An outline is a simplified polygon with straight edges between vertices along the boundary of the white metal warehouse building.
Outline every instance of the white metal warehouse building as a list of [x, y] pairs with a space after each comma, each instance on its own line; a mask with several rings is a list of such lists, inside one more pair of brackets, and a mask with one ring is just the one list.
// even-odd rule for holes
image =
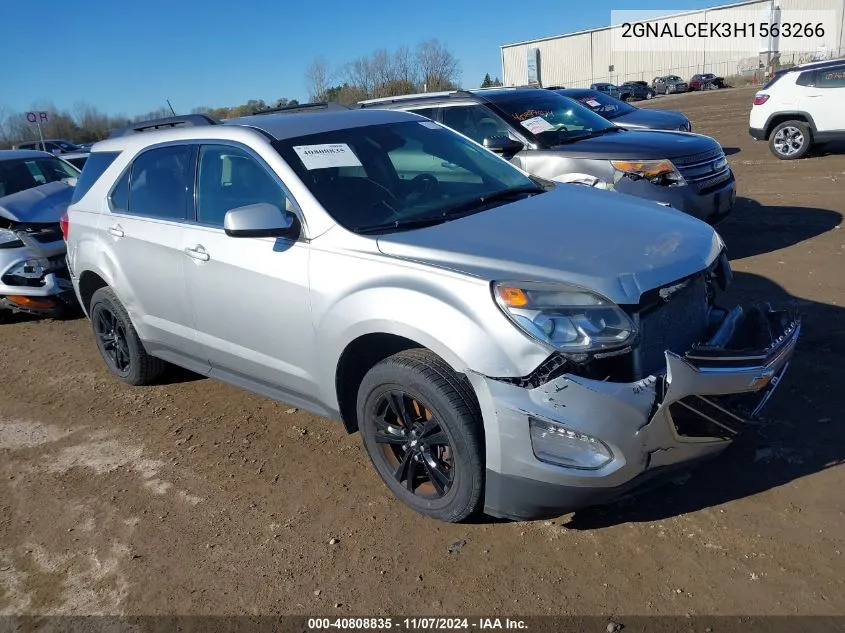
[[[684, 43], [672, 42], [671, 50], [621, 51], [618, 45], [621, 25], [600, 28], [501, 46], [502, 77], [505, 86], [516, 86], [537, 83], [544, 86], [584, 87], [596, 82], [622, 83], [635, 80], [651, 82], [653, 78], [664, 75], [678, 75], [688, 81], [693, 74], [711, 72], [723, 77], [748, 76], [761, 72], [771, 57], [762, 55], [762, 49], [752, 43], [747, 50], [723, 50], [730, 47], [718, 39], [690, 39]], [[825, 57], [837, 57], [845, 54], [843, 35], [845, 28], [845, 0], [763, 0], [753, 0], [713, 8], [674, 14], [648, 20], [659, 26], [665, 23], [735, 22], [745, 20], [751, 15], [760, 15], [776, 6], [787, 16], [790, 12], [822, 11], [835, 13], [835, 27], [812, 43], [818, 50], [789, 50], [790, 43], [776, 44], [780, 64], [802, 63]]]

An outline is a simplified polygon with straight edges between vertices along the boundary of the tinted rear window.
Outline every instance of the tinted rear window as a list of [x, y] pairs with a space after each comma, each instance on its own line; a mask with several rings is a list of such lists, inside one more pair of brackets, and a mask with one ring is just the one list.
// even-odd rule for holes
[[764, 90], [769, 88], [773, 85], [786, 74], [787, 70], [782, 70], [776, 72], [762, 88]]
[[76, 203], [85, 195], [104, 172], [109, 167], [119, 154], [119, 152], [96, 152], [91, 154], [84, 163], [81, 174], [77, 180], [77, 182], [72, 199], [72, 203]]

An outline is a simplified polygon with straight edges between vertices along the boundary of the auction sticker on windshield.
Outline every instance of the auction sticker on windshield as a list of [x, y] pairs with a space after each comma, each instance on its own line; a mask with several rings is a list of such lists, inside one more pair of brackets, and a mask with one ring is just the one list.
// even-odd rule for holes
[[522, 125], [531, 132], [535, 134], [547, 131], [552, 130], [553, 126], [543, 118], [539, 116], [536, 116], [521, 122]]
[[335, 167], [357, 167], [362, 165], [356, 154], [346, 143], [337, 143], [335, 144], [324, 144], [297, 146], [292, 147], [306, 168], [311, 170]]
[[589, 99], [584, 102], [589, 106], [592, 107], [599, 107], [601, 104], [597, 101], [593, 99]]

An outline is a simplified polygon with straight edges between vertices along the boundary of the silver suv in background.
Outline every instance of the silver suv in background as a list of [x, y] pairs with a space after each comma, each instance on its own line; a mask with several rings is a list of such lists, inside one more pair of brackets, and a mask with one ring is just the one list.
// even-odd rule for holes
[[57, 316], [76, 303], [65, 262], [65, 247], [59, 221], [70, 203], [79, 171], [65, 161], [45, 152], [25, 150], [0, 150], [0, 320], [10, 312], [20, 312], [43, 316]]
[[516, 166], [536, 176], [560, 182], [572, 182], [632, 195], [668, 205], [713, 224], [719, 223], [732, 212], [736, 196], [734, 176], [721, 147], [715, 139], [702, 135], [660, 130], [628, 130], [614, 124], [584, 105], [555, 91], [536, 88], [496, 88], [400, 96], [362, 101], [359, 105], [364, 108], [395, 109], [420, 114], [455, 130], [508, 159]]
[[257, 115], [220, 124], [195, 119], [170, 130], [127, 134], [96, 144], [68, 213], [68, 260], [75, 289], [106, 365], [117, 378], [134, 386], [153, 382], [169, 362], [343, 422], [349, 432], [360, 431], [369, 458], [390, 491], [416, 511], [446, 521], [461, 521], [479, 511], [519, 519], [549, 516], [616, 498], [644, 482], [721, 453], [759, 412], [784, 374], [798, 337], [801, 322], [792, 313], [754, 306], [722, 309], [715, 298], [732, 277], [723, 242], [710, 226], [680, 212], [628, 196], [540, 181], [453, 131], [415, 114], [378, 110], [323, 112]]

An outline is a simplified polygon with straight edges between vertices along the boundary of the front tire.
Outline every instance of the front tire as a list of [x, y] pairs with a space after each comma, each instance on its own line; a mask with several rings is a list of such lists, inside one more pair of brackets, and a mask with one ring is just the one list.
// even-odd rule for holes
[[469, 382], [455, 372], [440, 358], [428, 350], [413, 349], [398, 353], [378, 363], [365, 376], [360, 386], [357, 401], [358, 420], [364, 446], [377, 472], [394, 495], [417, 512], [445, 522], [460, 522], [477, 513], [482, 506], [485, 469], [483, 427], [481, 415]]
[[780, 123], [772, 130], [769, 140], [770, 149], [775, 156], [781, 160], [795, 160], [805, 157], [810, 150], [812, 145], [811, 132], [808, 125], [801, 121], [791, 120]]
[[166, 367], [165, 362], [148, 354], [145, 349], [125, 309], [111, 288], [105, 287], [96, 291], [91, 300], [89, 314], [98, 348], [109, 370], [122, 382], [135, 386], [150, 384], [160, 377]]

